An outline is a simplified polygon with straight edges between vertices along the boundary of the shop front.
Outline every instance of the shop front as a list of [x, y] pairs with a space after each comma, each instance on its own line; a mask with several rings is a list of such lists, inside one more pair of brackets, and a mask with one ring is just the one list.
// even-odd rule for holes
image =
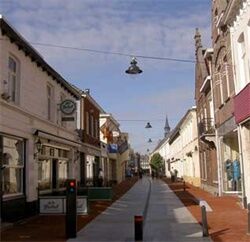
[[97, 186], [97, 182], [99, 170], [102, 166], [101, 167], [101, 162], [100, 158], [101, 156], [101, 152], [100, 148], [96, 148], [90, 145], [84, 144], [85, 145], [81, 146], [80, 150], [83, 155], [83, 158], [81, 158], [85, 161], [81, 163], [80, 170], [80, 174], [81, 178], [80, 179], [86, 181], [80, 185], [84, 186]]
[[234, 121], [234, 118], [231, 119], [221, 126], [218, 130], [220, 150], [220, 157], [221, 179], [221, 184], [222, 192], [226, 194], [241, 194], [242, 188], [242, 171], [240, 158], [239, 153], [239, 149], [238, 134], [237, 127]]
[[80, 156], [79, 147], [80, 149], [80, 143], [75, 142], [77, 141], [70, 140], [41, 131], [37, 131], [35, 134], [35, 140], [41, 144], [39, 148], [34, 155], [34, 159], [37, 164], [37, 172], [38, 182], [37, 186], [39, 195], [50, 194], [64, 194], [66, 187], [66, 180], [70, 178], [75, 178], [79, 181], [79, 177], [76, 171], [79, 164]]
[[25, 154], [26, 144], [26, 140], [23, 138], [1, 133], [0, 134], [0, 143], [1, 171], [0, 169], [1, 175], [1, 219], [4, 221], [9, 221], [20, 218], [24, 217], [26, 209], [25, 182], [25, 168], [26, 158]]

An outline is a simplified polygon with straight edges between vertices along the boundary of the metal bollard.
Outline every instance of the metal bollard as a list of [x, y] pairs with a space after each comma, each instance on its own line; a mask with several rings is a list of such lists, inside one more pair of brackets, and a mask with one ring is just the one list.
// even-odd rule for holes
[[203, 237], [208, 237], [209, 235], [208, 228], [207, 219], [206, 212], [206, 208], [204, 205], [201, 207], [202, 217], [202, 223]]
[[247, 208], [248, 206], [248, 227], [247, 234], [250, 235], [250, 204], [249, 202]]
[[134, 225], [135, 235], [134, 233], [135, 237], [135, 241], [143, 241], [143, 216], [134, 216]]

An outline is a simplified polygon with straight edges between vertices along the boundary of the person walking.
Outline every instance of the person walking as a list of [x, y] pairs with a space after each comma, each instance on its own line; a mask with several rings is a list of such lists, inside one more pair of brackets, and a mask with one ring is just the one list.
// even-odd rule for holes
[[101, 187], [103, 186], [103, 182], [104, 176], [103, 172], [101, 168], [99, 168], [98, 181], [98, 186]]

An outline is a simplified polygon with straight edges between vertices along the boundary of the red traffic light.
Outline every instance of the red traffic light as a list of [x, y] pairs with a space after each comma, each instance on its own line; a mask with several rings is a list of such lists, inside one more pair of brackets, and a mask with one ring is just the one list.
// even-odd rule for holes
[[70, 187], [74, 187], [75, 186], [75, 182], [72, 181], [69, 183]]

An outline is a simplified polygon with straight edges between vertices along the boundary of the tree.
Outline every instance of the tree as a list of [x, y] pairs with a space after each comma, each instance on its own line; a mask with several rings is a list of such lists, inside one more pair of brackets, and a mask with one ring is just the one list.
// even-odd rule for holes
[[164, 160], [162, 156], [158, 153], [155, 153], [151, 158], [150, 163], [151, 169], [158, 173], [164, 168]]

